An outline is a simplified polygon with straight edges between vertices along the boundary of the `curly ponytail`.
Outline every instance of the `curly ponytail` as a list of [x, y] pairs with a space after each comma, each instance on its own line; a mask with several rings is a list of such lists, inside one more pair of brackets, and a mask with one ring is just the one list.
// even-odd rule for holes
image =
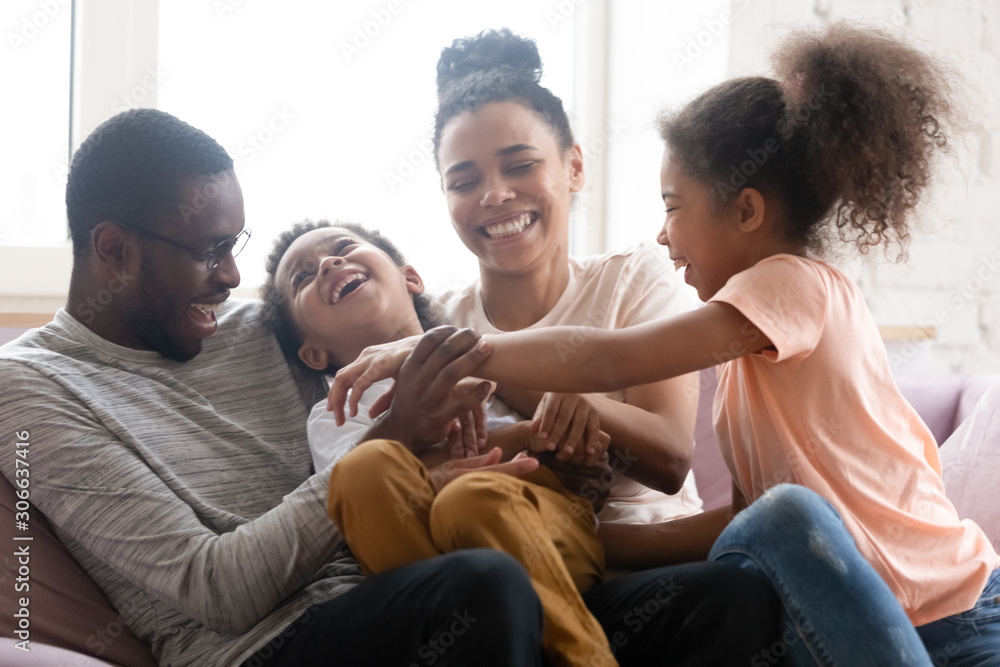
[[943, 128], [955, 116], [947, 76], [929, 57], [884, 32], [837, 23], [821, 34], [802, 31], [791, 34], [781, 45], [773, 58], [777, 80], [757, 77], [732, 80], [709, 90], [674, 116], [661, 116], [660, 131], [672, 154], [695, 177], [714, 185], [719, 206], [729, 203], [744, 186], [778, 198], [783, 207], [788, 238], [815, 250], [821, 246], [823, 223], [832, 222], [842, 239], [853, 242], [863, 254], [873, 247], [898, 245], [903, 256], [910, 237], [908, 215], [931, 180], [935, 155], [949, 149]]

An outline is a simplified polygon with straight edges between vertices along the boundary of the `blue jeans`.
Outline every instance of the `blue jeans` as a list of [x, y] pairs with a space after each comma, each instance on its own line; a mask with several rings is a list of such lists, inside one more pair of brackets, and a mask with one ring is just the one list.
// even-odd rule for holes
[[750, 667], [762, 667], [786, 660], [789, 665], [829, 665], [857, 667], [928, 666], [932, 664], [924, 644], [890, 589], [860, 553], [837, 511], [824, 499], [804, 487], [786, 484], [774, 487], [738, 515], [722, 533], [710, 552], [709, 559], [731, 563], [763, 573], [773, 583], [783, 606], [779, 639], [751, 660]]
[[918, 627], [917, 631], [927, 648], [934, 665], [938, 667], [994, 667], [1000, 665], [1000, 569], [994, 571], [976, 605], [970, 610]]

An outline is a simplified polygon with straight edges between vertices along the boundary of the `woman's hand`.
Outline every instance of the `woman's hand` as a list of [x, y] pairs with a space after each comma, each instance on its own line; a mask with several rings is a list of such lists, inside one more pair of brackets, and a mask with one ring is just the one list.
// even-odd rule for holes
[[532, 423], [532, 429], [536, 434], [536, 442], [532, 447], [532, 451], [557, 451], [557, 460], [571, 463], [575, 465], [592, 466], [605, 454], [611, 438], [600, 430], [599, 414], [597, 409], [584, 394], [565, 394], [549, 392], [543, 395], [535, 411]]

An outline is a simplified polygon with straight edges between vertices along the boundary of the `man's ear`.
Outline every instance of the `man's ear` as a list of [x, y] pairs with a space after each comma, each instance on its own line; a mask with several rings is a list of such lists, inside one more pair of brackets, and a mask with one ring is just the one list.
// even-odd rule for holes
[[326, 350], [311, 346], [307, 343], [303, 343], [298, 350], [298, 358], [309, 367], [318, 371], [326, 371], [329, 365], [328, 354]]
[[582, 149], [580, 145], [575, 143], [567, 154], [569, 164], [570, 192], [580, 192], [583, 188], [585, 183], [582, 153]]
[[110, 221], [102, 221], [95, 226], [91, 234], [91, 249], [94, 256], [97, 260], [106, 270], [124, 272], [130, 263], [137, 263], [139, 252], [138, 245], [122, 227]]
[[765, 200], [759, 191], [754, 188], [743, 188], [734, 203], [736, 210], [740, 231], [749, 232], [755, 231], [760, 228], [764, 221], [765, 207]]
[[401, 268], [409, 293], [414, 294], [420, 294], [424, 292], [425, 286], [420, 276], [414, 268], [410, 265], [405, 265]]

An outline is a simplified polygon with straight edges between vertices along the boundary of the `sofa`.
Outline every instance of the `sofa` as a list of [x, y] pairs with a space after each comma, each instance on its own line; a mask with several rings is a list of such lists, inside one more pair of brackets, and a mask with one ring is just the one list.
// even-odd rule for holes
[[[60, 667], [66, 665], [119, 665], [125, 667], [151, 667], [156, 664], [148, 646], [134, 636], [95, 584], [77, 564], [55, 536], [42, 515], [31, 508], [28, 532], [16, 530], [17, 497], [13, 486], [0, 476], [1, 541], [8, 546], [0, 557], [0, 615], [0, 667]], [[903, 393], [923, 417], [940, 443], [944, 441], [972, 410], [979, 398], [1000, 376], [988, 375], [948, 375], [939, 377], [919, 376], [900, 376], [897, 381]], [[702, 372], [693, 467], [698, 487], [707, 509], [727, 504], [730, 497], [730, 477], [719, 453], [712, 429], [711, 406], [716, 384], [714, 368]], [[25, 545], [29, 556], [15, 556], [15, 550]], [[17, 647], [27, 636], [29, 653]], [[18, 592], [16, 586], [27, 582], [29, 589]], [[31, 537], [31, 541], [14, 539]]]

